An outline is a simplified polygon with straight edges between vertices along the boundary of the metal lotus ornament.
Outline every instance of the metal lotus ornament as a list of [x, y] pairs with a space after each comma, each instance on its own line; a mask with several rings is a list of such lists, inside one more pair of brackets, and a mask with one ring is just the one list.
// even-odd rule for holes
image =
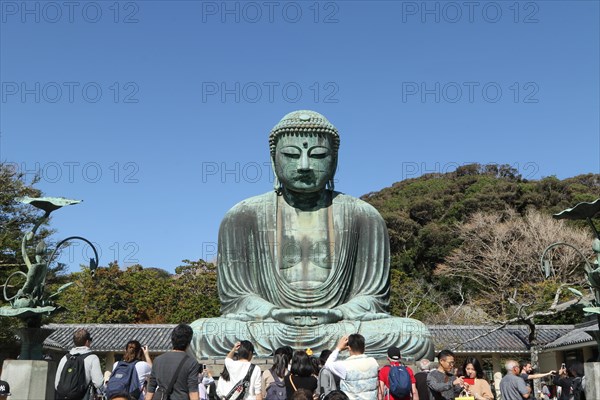
[[[600, 328], [600, 234], [592, 219], [600, 212], [600, 198], [592, 202], [581, 202], [571, 208], [566, 209], [554, 215], [555, 219], [582, 220], [586, 220], [591, 228], [595, 237], [592, 242], [592, 248], [595, 254], [595, 259], [591, 264], [579, 249], [568, 243], [561, 242], [552, 244], [545, 249], [541, 257], [542, 269], [547, 278], [553, 272], [551, 262], [545, 259], [545, 255], [553, 248], [561, 246], [566, 246], [575, 250], [582, 258], [584, 262], [584, 267], [593, 297], [592, 301], [583, 300], [582, 303], [586, 305], [582, 310], [590, 314], [596, 314], [599, 328]], [[585, 331], [596, 339], [599, 352], [600, 350], [600, 331]], [[572, 293], [583, 299], [584, 297], [583, 293], [573, 288], [568, 288]]]
[[[11, 274], [3, 286], [4, 299], [10, 302], [10, 306], [0, 307], [0, 316], [12, 316], [25, 319], [43, 314], [50, 314], [58, 309], [52, 300], [59, 294], [72, 284], [73, 281], [59, 287], [55, 293], [48, 294], [45, 290], [48, 268], [60, 247], [67, 242], [73, 240], [81, 240], [85, 242], [92, 248], [95, 258], [90, 258], [90, 269], [93, 273], [98, 265], [98, 256], [97, 251], [91, 242], [82, 237], [76, 236], [69, 237], [59, 242], [50, 256], [46, 258], [48, 251], [44, 241], [40, 240], [35, 247], [35, 263], [30, 260], [27, 249], [33, 240], [38, 229], [49, 217], [52, 212], [68, 205], [78, 204], [82, 200], [75, 200], [58, 197], [43, 197], [37, 198], [24, 197], [15, 199], [22, 203], [31, 205], [44, 211], [44, 215], [39, 218], [32, 230], [25, 234], [22, 240], [21, 249], [22, 257], [27, 268], [27, 272], [17, 271]], [[19, 276], [25, 277], [25, 282], [18, 292], [12, 296], [8, 294], [8, 290], [11, 286], [9, 282]]]
[[571, 208], [566, 209], [554, 215], [554, 218], [558, 219], [581, 220], [585, 219], [588, 223], [596, 237], [594, 239], [592, 243], [592, 248], [596, 257], [592, 265], [586, 261], [585, 269], [587, 274], [587, 278], [595, 298], [592, 303], [593, 307], [585, 307], [584, 311], [592, 313], [600, 314], [600, 234], [592, 219], [596, 214], [600, 213], [600, 198], [592, 202], [582, 202]]

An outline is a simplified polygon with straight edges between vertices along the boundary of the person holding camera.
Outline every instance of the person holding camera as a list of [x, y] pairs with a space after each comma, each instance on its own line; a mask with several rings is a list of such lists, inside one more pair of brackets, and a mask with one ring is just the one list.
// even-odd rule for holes
[[[236, 342], [226, 357], [224, 370], [227, 373], [222, 373], [217, 383], [217, 395], [222, 399], [228, 400], [232, 399], [241, 400], [262, 400], [261, 383], [261, 371], [259, 367], [251, 363], [254, 353], [254, 345], [249, 341], [244, 340]], [[237, 360], [234, 358], [237, 354]]]
[[[142, 346], [138, 340], [130, 340], [126, 345], [122, 360], [124, 362], [129, 364], [134, 363], [134, 367], [138, 378], [140, 392], [145, 396], [146, 392], [147, 381], [151, 373], [152, 367], [152, 360], [149, 354], [148, 346]], [[109, 379], [105, 379], [105, 387], [108, 391], [110, 377]], [[112, 370], [114, 372], [120, 362], [114, 362]], [[105, 378], [108, 374], [109, 378], [112, 373], [105, 373]], [[114, 397], [112, 399], [120, 399]]]
[[560, 370], [558, 371], [558, 375], [553, 376], [553, 383], [560, 388], [560, 394], [557, 400], [570, 400], [570, 395], [571, 381], [568, 375], [566, 367], [564, 363], [562, 363]]

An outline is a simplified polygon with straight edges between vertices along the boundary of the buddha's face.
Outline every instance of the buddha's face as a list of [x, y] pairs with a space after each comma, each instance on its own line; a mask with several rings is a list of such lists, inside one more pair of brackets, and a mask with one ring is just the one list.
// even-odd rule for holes
[[317, 192], [325, 189], [327, 182], [332, 179], [335, 172], [336, 159], [330, 137], [326, 135], [301, 136], [283, 135], [277, 141], [275, 153], [275, 173], [283, 187], [292, 192], [307, 193]]

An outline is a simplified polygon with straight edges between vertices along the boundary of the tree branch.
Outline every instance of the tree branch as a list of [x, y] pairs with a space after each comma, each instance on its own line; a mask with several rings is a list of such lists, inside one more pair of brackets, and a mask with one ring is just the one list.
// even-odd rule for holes
[[509, 303], [513, 304], [517, 309], [517, 316], [513, 318], [500, 322], [500, 325], [491, 330], [461, 342], [455, 342], [450, 345], [451, 350], [454, 350], [468, 343], [489, 335], [494, 332], [498, 331], [515, 322], [521, 322], [528, 326], [530, 334], [528, 338], [530, 346], [536, 339], [536, 332], [534, 320], [536, 317], [549, 316], [554, 315], [576, 305], [581, 301], [582, 297], [577, 297], [576, 300], [558, 304], [561, 293], [566, 284], [561, 284], [559, 288], [556, 291], [553, 302], [547, 310], [534, 311], [528, 314], [526, 312], [526, 308], [530, 307], [533, 303], [520, 303], [516, 301], [517, 290], [515, 289], [512, 296], [507, 299]]

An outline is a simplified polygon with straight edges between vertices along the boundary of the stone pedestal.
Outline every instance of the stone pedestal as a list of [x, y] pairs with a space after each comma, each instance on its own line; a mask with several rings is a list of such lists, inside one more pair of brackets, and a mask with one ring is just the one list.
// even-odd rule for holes
[[[217, 358], [215, 357], [203, 360], [199, 360], [199, 363], [203, 363], [207, 365], [207, 368], [211, 376], [215, 378], [219, 377], [223, 369], [225, 360], [223, 357]], [[262, 371], [265, 371], [273, 365], [273, 357], [252, 357], [252, 363], [260, 367]], [[403, 364], [411, 368], [415, 373], [419, 371], [419, 368], [416, 362], [410, 361], [410, 362], [403, 359]], [[381, 368], [382, 367], [389, 364], [389, 360], [386, 358], [375, 358]], [[433, 362], [429, 365], [433, 368], [437, 366], [437, 362]], [[345, 353], [340, 359], [344, 358], [349, 354]]]
[[12, 395], [10, 400], [37, 400], [54, 399], [54, 382], [57, 365], [55, 361], [27, 360], [5, 360], [3, 364], [1, 379], [9, 383]]
[[600, 399], [600, 362], [592, 362], [584, 364], [585, 371], [586, 389], [586, 399], [592, 400], [596, 399]]

